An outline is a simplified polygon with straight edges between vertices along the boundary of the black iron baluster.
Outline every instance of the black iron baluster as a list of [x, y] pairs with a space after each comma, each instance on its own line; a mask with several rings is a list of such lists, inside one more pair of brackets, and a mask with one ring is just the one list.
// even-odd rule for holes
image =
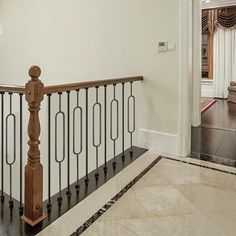
[[125, 115], [124, 100], [124, 95], [125, 83], [122, 83], [122, 159], [124, 162], [125, 156], [125, 136], [124, 132], [125, 128], [124, 125], [125, 127]]
[[1, 92], [1, 200], [3, 203], [4, 199], [4, 92]]
[[107, 85], [104, 85], [104, 171], [105, 175], [107, 172], [107, 168], [108, 170], [107, 165]]
[[67, 191], [66, 193], [69, 198], [71, 196], [70, 185], [70, 91], [67, 91], [67, 160], [68, 158], [67, 163]]
[[[55, 160], [59, 165], [59, 190], [58, 203], [61, 204], [63, 197], [62, 199], [61, 190], [61, 165], [62, 163], [65, 159], [65, 114], [62, 110], [61, 103], [61, 97], [62, 93], [58, 93], [59, 97], [59, 111], [56, 113], [55, 118]], [[58, 118], [61, 114], [62, 118], [62, 132], [63, 130], [62, 137], [63, 144], [62, 149], [63, 147], [62, 154], [62, 158], [60, 159], [58, 159], [58, 151], [57, 134], [57, 128]]]
[[[116, 84], [114, 84], [113, 87], [113, 99], [110, 104], [110, 137], [113, 142], [113, 168], [115, 169], [117, 164], [116, 159], [116, 140], [118, 139], [119, 135], [119, 103], [117, 99], [116, 98]], [[116, 108], [116, 130], [115, 134], [117, 135], [114, 135], [113, 126], [113, 106], [117, 107]]]
[[[132, 89], [133, 82], [130, 82], [130, 96], [128, 98], [128, 104], [127, 108], [128, 112], [128, 131], [130, 134], [130, 154], [132, 158], [133, 152], [133, 134], [135, 130], [135, 98], [133, 94], [133, 87]], [[131, 102], [133, 102], [133, 106], [132, 113], [133, 118], [132, 127], [131, 126], [130, 121], [131, 123], [130, 118], [130, 108]]]
[[[82, 108], [79, 104], [79, 90], [76, 90], [77, 94], [77, 104], [75, 108], [73, 110], [73, 152], [76, 156], [77, 166], [76, 164], [77, 172], [77, 182], [75, 188], [76, 188], [78, 192], [80, 187], [79, 178], [79, 156], [82, 152], [83, 145], [82, 138], [83, 131], [82, 129], [83, 121], [82, 114], [83, 116]], [[80, 114], [80, 148], [77, 152], [76, 149], [76, 124], [75, 126], [76, 118], [76, 111], [78, 110]]]
[[[98, 169], [98, 154], [99, 148], [101, 144], [101, 105], [98, 101], [98, 91], [99, 87], [96, 87], [96, 101], [94, 105], [93, 106], [93, 146], [95, 147], [96, 151], [96, 170], [95, 177], [97, 180], [99, 176]], [[98, 121], [99, 125], [99, 132], [98, 137], [99, 135], [98, 142], [96, 142], [95, 135], [95, 111], [96, 107], [98, 107], [99, 115], [99, 123]]]
[[88, 160], [88, 88], [85, 89], [86, 93], [86, 145], [85, 143], [86, 147], [86, 151], [85, 149], [86, 153], [86, 174], [85, 183], [87, 186], [89, 182], [88, 173], [88, 163], [89, 165]]
[[[12, 191], [12, 166], [15, 162], [16, 158], [16, 118], [14, 114], [12, 112], [12, 93], [9, 93], [10, 99], [10, 111], [6, 118], [6, 149], [5, 147], [6, 153], [6, 163], [9, 167], [10, 173], [10, 194], [9, 207], [12, 208], [13, 208]], [[8, 147], [8, 123], [10, 118], [14, 119], [13, 120], [13, 161], [9, 160]]]
[[23, 214], [22, 196], [22, 184], [23, 180], [22, 176], [23, 172], [22, 171], [23, 165], [22, 161], [23, 155], [23, 145], [22, 147], [23, 135], [22, 137], [23, 133], [22, 127], [23, 123], [23, 113], [22, 102], [22, 98], [23, 94], [19, 94], [20, 98], [20, 132], [19, 130], [20, 134], [20, 138], [19, 136], [20, 144], [20, 200], [19, 213], [22, 214]]
[[52, 206], [51, 201], [51, 94], [47, 94], [48, 100], [48, 199], [47, 208], [50, 212]]

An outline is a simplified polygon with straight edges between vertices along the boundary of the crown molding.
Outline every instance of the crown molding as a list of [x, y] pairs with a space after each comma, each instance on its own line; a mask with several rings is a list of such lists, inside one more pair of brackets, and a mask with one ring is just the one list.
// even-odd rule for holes
[[236, 6], [236, 0], [211, 0], [211, 2], [202, 2], [201, 5], [202, 10], [206, 9], [219, 8], [230, 6]]

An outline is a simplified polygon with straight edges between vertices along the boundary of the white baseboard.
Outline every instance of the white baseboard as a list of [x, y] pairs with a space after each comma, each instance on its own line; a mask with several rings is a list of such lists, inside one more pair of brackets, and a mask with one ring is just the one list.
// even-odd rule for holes
[[214, 96], [213, 83], [202, 83], [201, 86], [201, 95], [202, 97], [206, 97], [213, 98]]
[[144, 129], [140, 129], [139, 132], [139, 145], [144, 148], [146, 148], [152, 151], [156, 151], [158, 152], [171, 154], [176, 155], [178, 155], [178, 136], [174, 134], [167, 133]]

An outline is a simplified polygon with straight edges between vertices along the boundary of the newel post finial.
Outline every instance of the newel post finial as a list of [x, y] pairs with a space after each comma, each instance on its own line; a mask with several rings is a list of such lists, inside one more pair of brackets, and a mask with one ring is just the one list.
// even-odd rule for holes
[[33, 79], [38, 79], [39, 78], [41, 74], [41, 70], [40, 67], [36, 66], [32, 66], [29, 70], [29, 72], [28, 72], [30, 77]]
[[40, 161], [40, 154], [39, 145], [40, 143], [39, 139], [40, 133], [40, 125], [39, 114], [41, 102], [44, 96], [44, 84], [38, 79], [41, 74], [41, 69], [37, 66], [32, 66], [29, 70], [29, 76], [32, 78], [25, 84], [26, 92], [26, 100], [28, 103], [28, 108], [30, 115], [28, 125], [28, 133], [29, 139], [28, 144], [29, 146], [27, 163], [25, 167], [25, 211], [22, 217], [23, 220], [32, 226], [33, 226], [42, 221], [46, 217], [43, 213], [43, 167]]

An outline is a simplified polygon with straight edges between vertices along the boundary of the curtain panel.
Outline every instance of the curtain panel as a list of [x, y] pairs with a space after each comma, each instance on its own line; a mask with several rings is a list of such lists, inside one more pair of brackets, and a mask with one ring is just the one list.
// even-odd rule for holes
[[220, 28], [224, 30], [227, 30], [236, 29], [236, 7], [232, 8], [219, 9], [209, 10], [204, 10], [202, 13], [202, 33], [206, 33], [211, 32], [209, 33], [214, 34], [218, 28]]
[[214, 60], [213, 67], [213, 74], [214, 81], [213, 79], [214, 91], [214, 97], [221, 98], [227, 98], [228, 96], [228, 87], [231, 81], [236, 81], [236, 30], [230, 30], [226, 31], [221, 29], [218, 29], [214, 35], [213, 50], [213, 62]]

